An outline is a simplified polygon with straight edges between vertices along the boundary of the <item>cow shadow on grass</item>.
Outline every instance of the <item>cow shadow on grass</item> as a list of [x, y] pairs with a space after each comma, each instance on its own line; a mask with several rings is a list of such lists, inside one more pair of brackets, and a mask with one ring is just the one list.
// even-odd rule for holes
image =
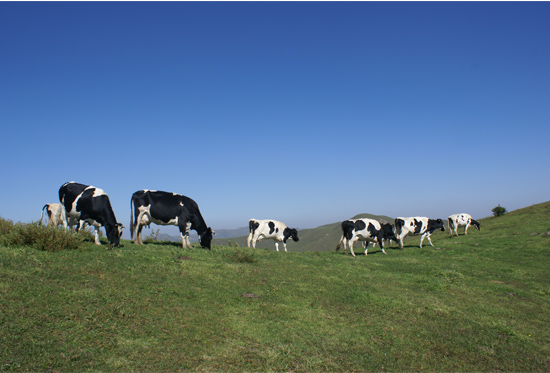
[[187, 248], [183, 248], [182, 245], [181, 240], [180, 242], [174, 241], [151, 241], [145, 242], [144, 240], [143, 245], [143, 246], [152, 245], [161, 246], [165, 246], [174, 247], [185, 250], [188, 249], [203, 249], [199, 243], [197, 242], [193, 242], [191, 243], [191, 247]]
[[[378, 254], [385, 255], [379, 247], [369, 247], [368, 253], [369, 254], [365, 255], [364, 250], [364, 248], [358, 249], [360, 250], [354, 249], [355, 256], [367, 256], [376, 255]], [[399, 246], [385, 246], [384, 249], [387, 253], [391, 250], [399, 251], [402, 250]], [[348, 248], [348, 251], [343, 255], [347, 255], [352, 256]], [[413, 246], [404, 246], [404, 248], [410, 247], [412, 248], [417, 247], [418, 249], [418, 246], [411, 245]], [[336, 250], [337, 254], [339, 252], [343, 254], [342, 250]]]
[[98, 247], [102, 247], [110, 250], [114, 248], [120, 248], [124, 247], [123, 241], [121, 239], [119, 244], [120, 245], [116, 247], [105, 238], [103, 238], [103, 237], [99, 239], [100, 245], [96, 245], [94, 237], [85, 237], [82, 239], [82, 243], [93, 244]]

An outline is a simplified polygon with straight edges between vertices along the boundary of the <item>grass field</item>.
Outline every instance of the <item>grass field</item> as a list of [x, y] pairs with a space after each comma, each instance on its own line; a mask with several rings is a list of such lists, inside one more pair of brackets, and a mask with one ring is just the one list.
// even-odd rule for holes
[[355, 258], [335, 252], [279, 252], [216, 245], [211, 252], [198, 248], [183, 250], [176, 243], [154, 243], [139, 247], [125, 240], [121, 248], [96, 247], [92, 242], [82, 242], [77, 250], [44, 251], [27, 245], [0, 246], [0, 371], [300, 371], [550, 371], [550, 220], [550, 202], [511, 212], [502, 217], [481, 219], [481, 232], [471, 228], [468, 236], [450, 238], [447, 231], [433, 234], [434, 247], [417, 248], [419, 238], [410, 239], [402, 251], [393, 244], [384, 256], [378, 249], [369, 249], [369, 255]]

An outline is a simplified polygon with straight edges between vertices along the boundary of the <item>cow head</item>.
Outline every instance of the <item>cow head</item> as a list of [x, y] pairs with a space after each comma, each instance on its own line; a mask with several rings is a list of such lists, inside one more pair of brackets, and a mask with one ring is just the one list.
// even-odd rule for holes
[[285, 228], [284, 232], [283, 233], [284, 237], [283, 242], [286, 243], [286, 241], [290, 238], [292, 238], [294, 242], [298, 242], [299, 240], [297, 230], [293, 228]]
[[124, 227], [122, 224], [118, 223], [114, 224], [107, 224], [105, 227], [106, 232], [108, 241], [114, 246], [117, 247], [120, 245], [120, 238], [122, 234], [122, 230]]
[[431, 232], [436, 231], [434, 230], [440, 229], [441, 231], [445, 231], [444, 224], [442, 220], [443, 219], [429, 219], [428, 222], [428, 230]]
[[473, 218], [471, 221], [471, 225], [472, 225], [479, 230], [480, 230], [480, 223], [476, 221]]
[[385, 239], [389, 239], [397, 241], [394, 230], [394, 225], [393, 225], [389, 223], [384, 223], [380, 225], [383, 233], [383, 238]]
[[215, 233], [209, 226], [204, 233], [200, 235], [200, 243], [202, 247], [207, 249], [210, 250], [211, 250], [211, 243], [213, 236]]

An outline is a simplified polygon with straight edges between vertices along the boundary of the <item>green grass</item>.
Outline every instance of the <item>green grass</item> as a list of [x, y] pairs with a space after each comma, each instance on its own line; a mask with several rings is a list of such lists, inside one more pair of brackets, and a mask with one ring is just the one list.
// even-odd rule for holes
[[26, 246], [0, 246], [0, 369], [19, 371], [377, 371], [497, 371], [550, 371], [550, 235], [550, 202], [482, 220], [482, 231], [471, 229], [469, 235], [450, 238], [447, 231], [432, 235], [435, 247], [418, 248], [418, 238], [408, 240], [403, 251], [392, 245], [384, 256], [377, 248], [355, 258], [335, 252], [288, 252], [217, 246], [211, 252], [197, 248], [184, 250], [176, 243], [153, 243], [138, 247], [125, 240], [122, 248], [110, 249], [83, 242], [77, 250], [46, 251]]

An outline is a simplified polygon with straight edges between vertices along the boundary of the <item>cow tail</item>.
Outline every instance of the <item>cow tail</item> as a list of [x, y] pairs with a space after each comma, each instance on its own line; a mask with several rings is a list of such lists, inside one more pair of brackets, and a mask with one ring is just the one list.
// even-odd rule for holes
[[343, 234], [337, 246], [335, 251], [339, 251], [341, 246], [343, 242], [344, 237]]
[[42, 207], [41, 215], [39, 223], [40, 227], [43, 223], [43, 219], [44, 211], [49, 205], [50, 204], [45, 204], [47, 205], [44, 205], [43, 209]]
[[133, 239], [134, 233], [134, 218], [133, 197], [132, 195], [131, 202], [131, 210], [130, 225], [130, 229], [131, 239]]

